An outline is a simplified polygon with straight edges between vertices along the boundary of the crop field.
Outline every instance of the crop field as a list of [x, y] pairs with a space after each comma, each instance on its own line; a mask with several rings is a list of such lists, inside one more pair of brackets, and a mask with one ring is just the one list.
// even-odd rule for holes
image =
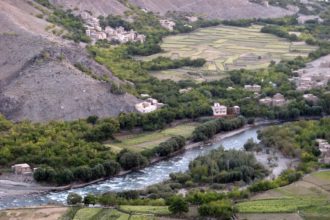
[[134, 214], [131, 215], [114, 209], [93, 208], [83, 208], [78, 211], [75, 216], [73, 220], [130, 220], [153, 220], [155, 219], [154, 215]]
[[[317, 48], [301, 43], [292, 43], [284, 39], [268, 34], [260, 32], [261, 26], [254, 26], [246, 28], [227, 26], [217, 26], [208, 28], [200, 29], [194, 32], [186, 34], [166, 37], [161, 45], [165, 52], [150, 56], [144, 59], [149, 60], [159, 56], [163, 56], [170, 57], [174, 59], [185, 57], [198, 58], [203, 58], [207, 60], [207, 64], [203, 67], [198, 69], [184, 68], [177, 70], [158, 71], [151, 74], [161, 79], [171, 79], [177, 81], [184, 79], [194, 79], [197, 81], [207, 81], [222, 78], [224, 71], [243, 68], [250, 69], [264, 68], [268, 66], [271, 61], [278, 61], [282, 59], [292, 59], [298, 56], [307, 56], [309, 53]], [[201, 73], [199, 74], [190, 74], [192, 73]]]
[[173, 127], [167, 128], [163, 130], [159, 131], [128, 134], [120, 134], [115, 136], [116, 141], [106, 142], [106, 146], [110, 147], [115, 153], [119, 152], [123, 149], [127, 149], [138, 152], [155, 147], [162, 142], [163, 142], [176, 135], [180, 135], [188, 138], [192, 133], [194, 129], [197, 125], [197, 123], [187, 123], [183, 124]]
[[294, 183], [287, 186], [271, 190], [258, 194], [248, 201], [240, 203], [237, 206], [241, 213], [252, 213], [256, 214], [261, 213], [300, 213], [300, 216], [304, 219], [314, 219], [316, 220], [329, 219], [330, 213], [330, 207], [329, 203], [330, 199], [330, 191], [324, 188], [323, 185], [330, 185], [330, 171], [322, 171], [320, 172], [315, 172], [305, 177], [300, 181]]
[[129, 212], [135, 214], [152, 214], [165, 215], [169, 215], [170, 213], [167, 206], [120, 206], [120, 209], [126, 212]]

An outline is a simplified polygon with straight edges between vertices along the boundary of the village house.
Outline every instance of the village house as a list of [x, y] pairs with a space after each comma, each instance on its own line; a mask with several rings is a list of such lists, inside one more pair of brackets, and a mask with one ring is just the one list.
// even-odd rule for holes
[[180, 88], [179, 93], [182, 94], [190, 92], [192, 89], [191, 87], [187, 87], [189, 88], [181, 89]]
[[213, 116], [226, 116], [227, 114], [227, 107], [223, 105], [220, 105], [220, 103], [214, 103], [214, 105], [212, 107], [213, 112]]
[[162, 27], [165, 27], [163, 28], [170, 30], [168, 31], [173, 31], [176, 24], [174, 21], [163, 19], [165, 20], [160, 20], [160, 23]]
[[319, 161], [325, 163], [330, 163], [330, 145], [327, 140], [321, 139], [316, 139], [316, 141], [318, 145], [319, 149], [321, 153]]
[[272, 105], [275, 106], [280, 107], [286, 104], [286, 101], [283, 95], [279, 93], [278, 93], [274, 95], [272, 101]]
[[279, 93], [275, 94], [272, 98], [270, 97], [266, 97], [262, 99], [259, 100], [259, 103], [265, 105], [269, 106], [280, 107], [286, 104], [287, 103], [286, 100], [282, 94]]
[[238, 106], [234, 106], [232, 107], [228, 107], [227, 110], [227, 114], [230, 115], [240, 115], [240, 107]]
[[141, 113], [149, 113], [154, 111], [164, 106], [164, 104], [159, 102], [158, 101], [158, 100], [151, 98], [147, 98], [146, 101], [139, 103], [135, 105], [136, 110]]
[[22, 164], [16, 164], [11, 167], [13, 172], [18, 175], [22, 175], [31, 174], [32, 172], [31, 168], [28, 164], [24, 163]]
[[303, 97], [305, 100], [313, 104], [317, 104], [317, 103], [319, 100], [320, 99], [316, 96], [312, 94], [304, 94]]
[[261, 86], [256, 84], [252, 85], [246, 85], [245, 84], [244, 89], [251, 92], [260, 92], [261, 90]]
[[266, 97], [261, 99], [260, 98], [259, 103], [267, 106], [271, 106], [272, 104], [272, 98], [270, 97]]

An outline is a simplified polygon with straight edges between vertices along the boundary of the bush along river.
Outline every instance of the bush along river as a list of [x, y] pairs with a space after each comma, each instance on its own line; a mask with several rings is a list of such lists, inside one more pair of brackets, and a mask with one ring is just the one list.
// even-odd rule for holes
[[167, 160], [160, 161], [141, 170], [140, 171], [132, 172], [126, 175], [112, 178], [102, 182], [97, 183], [80, 188], [58, 192], [54, 192], [41, 195], [40, 194], [30, 195], [26, 197], [21, 197], [0, 202], [0, 209], [31, 206], [44, 205], [50, 203], [56, 203], [65, 204], [68, 193], [73, 192], [77, 193], [83, 196], [89, 193], [99, 194], [111, 191], [117, 192], [121, 191], [142, 189], [148, 186], [162, 182], [169, 179], [169, 174], [179, 172], [184, 172], [188, 170], [189, 163], [198, 156], [208, 154], [209, 152], [222, 146], [226, 149], [242, 149], [247, 140], [251, 138], [256, 142], [260, 142], [257, 138], [257, 132], [262, 126], [257, 127], [253, 127], [236, 134], [224, 138], [209, 146], [193, 148], [186, 151], [179, 155], [173, 157]]

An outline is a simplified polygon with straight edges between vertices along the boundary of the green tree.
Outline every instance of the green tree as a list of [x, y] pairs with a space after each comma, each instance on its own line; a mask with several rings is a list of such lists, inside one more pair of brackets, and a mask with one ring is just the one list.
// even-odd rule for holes
[[74, 205], [82, 203], [82, 198], [79, 194], [75, 193], [69, 193], [67, 197], [67, 204], [70, 205]]
[[89, 194], [85, 196], [83, 202], [86, 206], [90, 205], [90, 204], [94, 206], [97, 202], [97, 198], [96, 196], [92, 194]]
[[174, 214], [178, 214], [180, 215], [189, 211], [189, 206], [187, 202], [180, 196], [175, 196], [171, 198], [170, 198], [168, 202], [170, 212]]

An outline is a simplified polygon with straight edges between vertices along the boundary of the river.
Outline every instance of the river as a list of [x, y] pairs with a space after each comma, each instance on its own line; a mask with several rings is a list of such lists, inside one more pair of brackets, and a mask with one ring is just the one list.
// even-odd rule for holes
[[167, 160], [161, 161], [145, 168], [137, 172], [133, 172], [121, 177], [115, 177], [108, 180], [81, 188], [60, 192], [49, 193], [45, 195], [30, 195], [27, 197], [21, 197], [9, 201], [5, 201], [0, 205], [0, 209], [18, 207], [44, 205], [48, 203], [65, 203], [68, 192], [74, 192], [83, 196], [89, 193], [103, 193], [111, 191], [116, 191], [114, 192], [129, 190], [142, 189], [148, 186], [165, 181], [165, 180], [169, 179], [169, 173], [183, 172], [188, 170], [188, 166], [190, 162], [200, 155], [204, 155], [208, 153], [212, 150], [217, 149], [222, 146], [226, 149], [242, 149], [244, 144], [249, 138], [253, 138], [258, 143], [257, 135], [257, 131], [260, 127], [255, 128], [251, 128], [240, 133], [224, 139], [207, 147], [190, 149], [179, 155]]

